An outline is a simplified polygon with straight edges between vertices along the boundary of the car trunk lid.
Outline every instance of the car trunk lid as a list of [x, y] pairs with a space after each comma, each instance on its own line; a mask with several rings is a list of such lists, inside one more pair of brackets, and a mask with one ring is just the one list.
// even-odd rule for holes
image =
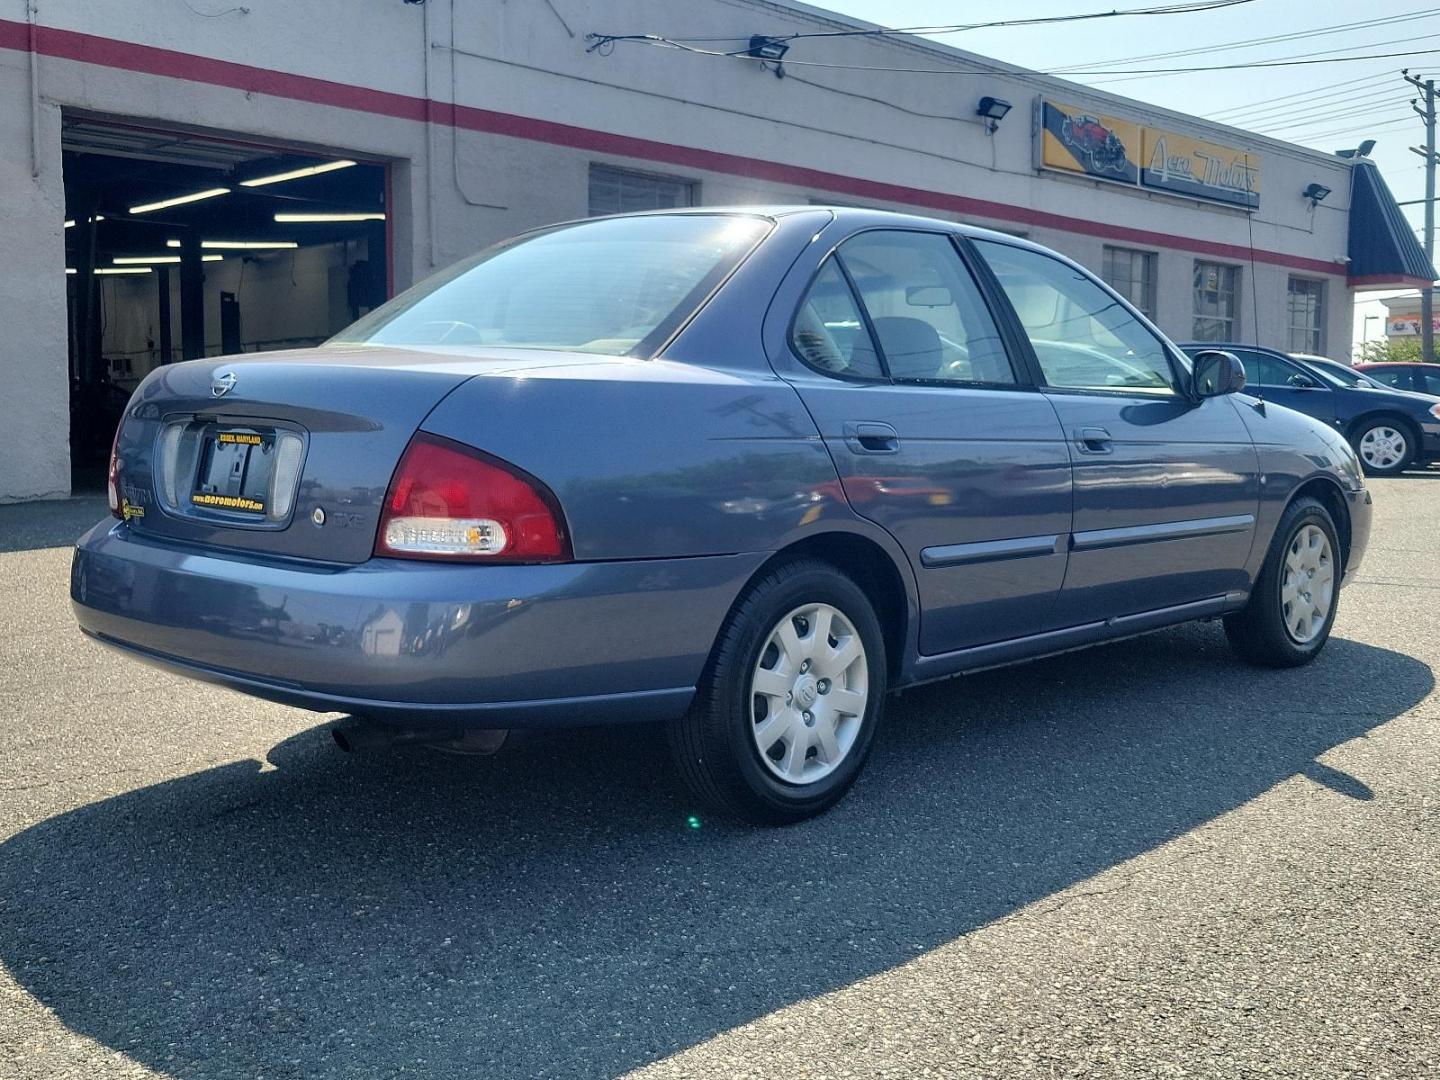
[[354, 564], [371, 557], [382, 505], [394, 468], [420, 423], [442, 399], [476, 372], [475, 361], [427, 351], [352, 345], [186, 363], [160, 368], [144, 380], [129, 404], [116, 447], [122, 514], [137, 535], [274, 556]]

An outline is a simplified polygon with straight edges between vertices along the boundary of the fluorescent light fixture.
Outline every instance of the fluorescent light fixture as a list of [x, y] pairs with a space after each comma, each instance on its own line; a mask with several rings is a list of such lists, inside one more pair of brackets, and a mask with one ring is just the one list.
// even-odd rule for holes
[[[112, 260], [114, 264], [121, 266], [126, 265], [143, 265], [178, 264], [182, 262], [182, 257], [177, 255], [157, 255], [153, 256], [138, 256], [116, 257]], [[202, 255], [201, 262], [215, 262], [222, 261], [224, 256], [215, 254], [213, 255]]]
[[354, 166], [357, 162], [350, 160], [339, 160], [312, 166], [305, 167], [267, 176], [241, 181], [239, 186], [248, 187], [258, 187], [290, 180], [303, 178]]
[[76, 275], [78, 272], [76, 268], [67, 267], [65, 270], [66, 275]]
[[122, 275], [147, 274], [152, 272], [152, 268], [147, 266], [116, 266], [98, 268], [93, 271], [97, 275]]
[[[299, 248], [298, 243], [293, 241], [236, 241], [202, 240], [201, 249], [216, 250], [287, 250]], [[183, 246], [179, 239], [171, 239], [166, 241], [166, 248], [177, 249]]]
[[231, 189], [226, 187], [219, 187], [155, 202], [129, 207], [129, 213], [136, 215], [158, 210], [208, 199], [229, 193]]
[[276, 213], [273, 220], [278, 223], [315, 223], [348, 222], [381, 221], [385, 220], [385, 213], [340, 213]]
[[[69, 229], [74, 227], [78, 222], [74, 219], [69, 219], [64, 222], [64, 228]], [[91, 222], [97, 222], [105, 220], [105, 216], [98, 214], [86, 220]]]

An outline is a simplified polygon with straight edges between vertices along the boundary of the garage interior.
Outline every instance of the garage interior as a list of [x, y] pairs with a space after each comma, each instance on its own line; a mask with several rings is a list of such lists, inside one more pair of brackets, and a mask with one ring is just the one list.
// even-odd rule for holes
[[129, 394], [151, 369], [184, 359], [317, 345], [384, 300], [389, 291], [385, 165], [341, 156], [292, 151], [179, 131], [164, 131], [68, 114], [64, 119], [65, 246], [69, 324], [70, 438], [74, 490], [100, 488], [112, 437]]

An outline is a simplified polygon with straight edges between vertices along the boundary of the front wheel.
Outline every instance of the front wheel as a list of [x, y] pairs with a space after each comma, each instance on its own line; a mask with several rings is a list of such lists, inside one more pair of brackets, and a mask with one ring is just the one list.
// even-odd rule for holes
[[1352, 443], [1367, 475], [1384, 477], [1398, 475], [1408, 466], [1417, 448], [1409, 430], [1401, 423], [1386, 419], [1368, 422], [1354, 432]]
[[1264, 564], [1245, 608], [1223, 620], [1226, 635], [1233, 648], [1245, 659], [1262, 667], [1292, 667], [1307, 663], [1317, 655], [1328, 638], [1336, 613], [1342, 574], [1339, 543], [1331, 515], [1321, 503], [1308, 497], [1294, 501], [1283, 515]]
[[825, 562], [802, 560], [779, 565], [749, 587], [725, 622], [701, 680], [696, 699], [685, 717], [671, 725], [670, 742], [677, 766], [691, 791], [714, 811], [757, 824], [786, 824], [820, 814], [839, 800], [858, 776], [872, 745], [886, 690], [886, 661], [883, 635], [872, 604], [853, 581]]

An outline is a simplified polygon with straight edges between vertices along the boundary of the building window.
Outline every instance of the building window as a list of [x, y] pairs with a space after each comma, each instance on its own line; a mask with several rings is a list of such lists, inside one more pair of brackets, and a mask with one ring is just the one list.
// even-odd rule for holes
[[1155, 317], [1156, 274], [1156, 253], [1133, 249], [1105, 246], [1102, 278], [1143, 314], [1153, 321]]
[[1288, 287], [1288, 319], [1289, 335], [1288, 346], [1290, 351], [1316, 355], [1322, 354], [1323, 338], [1322, 332], [1323, 318], [1324, 282], [1294, 277], [1290, 277]]
[[696, 183], [688, 180], [625, 170], [592, 164], [589, 173], [589, 215], [593, 216], [692, 206], [696, 204]]
[[1193, 336], [1196, 341], [1226, 342], [1235, 340], [1238, 318], [1239, 280], [1239, 267], [1203, 261], [1195, 261], [1193, 282], [1194, 308]]

